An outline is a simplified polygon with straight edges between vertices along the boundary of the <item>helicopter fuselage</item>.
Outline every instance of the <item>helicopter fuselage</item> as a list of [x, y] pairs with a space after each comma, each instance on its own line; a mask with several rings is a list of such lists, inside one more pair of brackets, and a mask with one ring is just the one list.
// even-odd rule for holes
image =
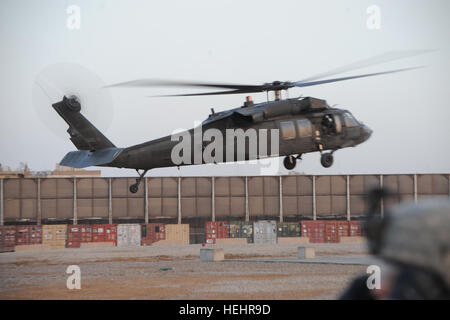
[[[312, 98], [289, 99], [249, 105], [217, 113], [212, 113], [201, 125], [200, 134], [212, 129], [219, 130], [223, 137], [222, 144], [223, 155], [219, 158], [215, 157], [213, 161], [217, 163], [244, 160], [253, 160], [267, 157], [299, 155], [312, 152], [334, 151], [343, 148], [355, 146], [367, 140], [372, 132], [369, 128], [355, 119], [349, 111], [329, 107], [324, 100]], [[173, 163], [173, 150], [180, 142], [171, 135], [123, 149], [113, 162], [106, 166], [141, 169], [147, 170], [155, 168], [210, 163], [202, 157], [195, 156], [195, 145], [201, 143], [202, 153], [212, 141], [207, 141], [203, 135], [196, 142], [196, 132], [198, 127], [185, 131], [185, 136], [190, 140], [191, 156], [184, 163]], [[258, 152], [252, 153], [249, 137], [244, 143], [244, 152], [239, 159], [237, 151], [239, 142], [236, 138], [229, 135], [230, 130], [240, 130], [244, 131], [255, 130], [256, 134]], [[278, 140], [278, 151], [271, 150], [274, 138]], [[267, 134], [257, 134], [266, 130]], [[273, 130], [278, 133], [274, 135]]]

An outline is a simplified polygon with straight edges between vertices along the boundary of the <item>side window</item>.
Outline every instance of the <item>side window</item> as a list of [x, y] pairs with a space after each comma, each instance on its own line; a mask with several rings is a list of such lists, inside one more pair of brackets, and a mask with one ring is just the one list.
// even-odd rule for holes
[[346, 112], [346, 113], [343, 114], [345, 126], [348, 127], [353, 127], [358, 126], [358, 122], [355, 119], [351, 114]]
[[312, 135], [312, 129], [311, 122], [307, 119], [299, 119], [301, 120], [297, 120], [298, 133], [300, 137], [311, 137]]
[[294, 139], [295, 139], [296, 135], [295, 127], [292, 121], [289, 121], [285, 122], [280, 122], [281, 135], [283, 139], [287, 140]]

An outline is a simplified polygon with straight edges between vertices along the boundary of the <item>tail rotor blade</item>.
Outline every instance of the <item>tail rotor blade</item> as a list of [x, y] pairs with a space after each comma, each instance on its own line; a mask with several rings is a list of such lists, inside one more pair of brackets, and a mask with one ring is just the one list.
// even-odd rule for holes
[[49, 130], [62, 139], [68, 140], [69, 136], [66, 132], [68, 128], [67, 124], [63, 121], [52, 107], [53, 104], [62, 100], [64, 96], [69, 97], [75, 95], [81, 104], [81, 113], [93, 123], [102, 132], [106, 131], [112, 122], [113, 116], [113, 105], [112, 98], [108, 90], [102, 90], [104, 83], [96, 74], [78, 64], [64, 63], [57, 64], [49, 65], [40, 72], [35, 79], [32, 95], [32, 103], [39, 119]]

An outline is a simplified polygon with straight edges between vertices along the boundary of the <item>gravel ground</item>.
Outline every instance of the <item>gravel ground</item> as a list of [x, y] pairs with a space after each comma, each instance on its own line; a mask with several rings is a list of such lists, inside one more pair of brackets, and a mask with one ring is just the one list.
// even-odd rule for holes
[[[0, 299], [332, 299], [337, 298], [353, 277], [365, 272], [365, 266], [312, 264], [252, 262], [241, 262], [233, 259], [265, 257], [297, 257], [297, 244], [279, 244], [275, 245], [227, 245], [215, 246], [224, 248], [227, 261], [219, 262], [200, 262], [199, 257], [200, 245], [160, 247], [154, 246], [149, 247], [69, 249], [34, 251], [26, 251], [0, 254]], [[365, 244], [356, 243], [343, 243], [341, 244], [308, 244], [316, 249], [316, 256], [367, 256]], [[81, 290], [67, 290], [66, 285], [67, 277], [66, 268], [70, 265], [78, 265], [81, 269]]]

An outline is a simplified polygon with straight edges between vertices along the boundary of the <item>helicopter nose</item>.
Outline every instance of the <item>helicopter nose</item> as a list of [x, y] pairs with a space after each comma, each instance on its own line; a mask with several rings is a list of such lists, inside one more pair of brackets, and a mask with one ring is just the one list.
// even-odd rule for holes
[[361, 137], [362, 135], [362, 141], [365, 141], [369, 139], [373, 132], [373, 130], [368, 127], [369, 126], [363, 125], [362, 128]]

